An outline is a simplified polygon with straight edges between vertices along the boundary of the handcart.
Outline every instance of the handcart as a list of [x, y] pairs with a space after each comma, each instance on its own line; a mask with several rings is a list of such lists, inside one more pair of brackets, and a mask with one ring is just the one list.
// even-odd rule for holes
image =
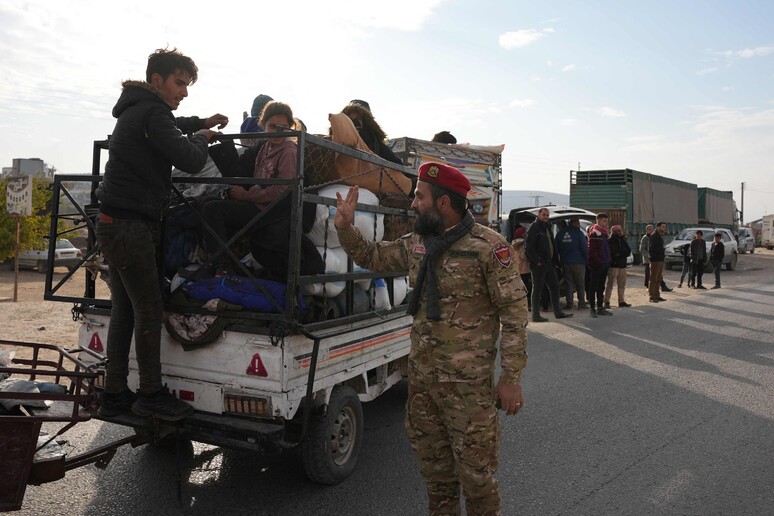
[[[89, 421], [96, 406], [95, 388], [103, 378], [98, 366], [104, 366], [104, 357], [88, 349], [64, 349], [58, 345], [0, 340], [0, 346], [17, 348], [21, 357], [0, 368], [0, 378], [10, 375], [7, 380], [20, 380], [28, 386], [32, 382], [45, 388], [30, 392], [0, 391], [0, 402], [19, 401], [11, 410], [0, 404], [0, 508], [1, 512], [21, 509], [27, 485], [37, 485], [62, 479], [67, 471], [92, 463], [101, 470], [107, 466], [118, 448], [126, 443], [136, 446], [146, 441], [140, 436], [132, 436], [80, 454], [67, 457], [59, 438], [78, 423]], [[82, 353], [88, 354], [99, 361], [87, 365], [79, 359]]]

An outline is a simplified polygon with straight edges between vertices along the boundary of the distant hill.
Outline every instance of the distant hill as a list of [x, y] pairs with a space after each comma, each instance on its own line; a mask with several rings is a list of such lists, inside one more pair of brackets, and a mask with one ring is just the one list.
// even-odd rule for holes
[[506, 213], [515, 208], [531, 207], [550, 204], [569, 206], [569, 195], [543, 191], [503, 190], [501, 209], [502, 213]]

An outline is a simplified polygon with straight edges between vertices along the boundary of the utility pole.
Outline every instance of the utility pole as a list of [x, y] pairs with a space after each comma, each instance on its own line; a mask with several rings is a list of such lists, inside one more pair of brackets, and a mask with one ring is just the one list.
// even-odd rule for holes
[[740, 226], [744, 226], [744, 196], [745, 182], [741, 182], [741, 201], [740, 222]]

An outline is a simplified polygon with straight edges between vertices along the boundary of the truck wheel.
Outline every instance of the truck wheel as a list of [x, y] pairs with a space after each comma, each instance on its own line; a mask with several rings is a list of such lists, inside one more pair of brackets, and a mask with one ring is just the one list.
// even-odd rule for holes
[[39, 260], [37, 263], [37, 271], [40, 273], [45, 274], [47, 269], [47, 261], [45, 260]]
[[750, 251], [751, 254], [754, 254], [755, 252], [755, 248], [752, 248]]
[[735, 270], [737, 263], [738, 258], [737, 254], [733, 254], [731, 259], [726, 265], [726, 270], [731, 271]]
[[362, 409], [360, 401], [354, 390], [347, 386], [335, 386], [332, 392], [326, 416], [312, 416], [306, 436], [302, 444], [302, 459], [307, 476], [314, 482], [331, 485], [339, 483], [350, 475], [355, 468], [362, 440], [364, 426]]

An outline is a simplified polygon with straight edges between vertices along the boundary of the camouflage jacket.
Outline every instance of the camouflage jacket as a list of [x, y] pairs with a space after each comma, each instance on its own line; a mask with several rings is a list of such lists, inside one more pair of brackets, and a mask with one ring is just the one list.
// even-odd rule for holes
[[[411, 335], [410, 365], [416, 373], [427, 376], [433, 381], [473, 382], [493, 377], [497, 352], [497, 339], [501, 336], [500, 350], [502, 371], [500, 382], [513, 384], [518, 382], [527, 361], [527, 314], [526, 291], [511, 258], [509, 246], [501, 235], [477, 223], [469, 233], [454, 243], [435, 267], [440, 299], [441, 320], [435, 321], [426, 319], [424, 291], [418, 312], [414, 317]], [[414, 285], [425, 250], [421, 236], [411, 233], [391, 242], [372, 242], [365, 239], [354, 226], [337, 232], [342, 246], [358, 265], [373, 271], [393, 271], [408, 270], [410, 287]]]

